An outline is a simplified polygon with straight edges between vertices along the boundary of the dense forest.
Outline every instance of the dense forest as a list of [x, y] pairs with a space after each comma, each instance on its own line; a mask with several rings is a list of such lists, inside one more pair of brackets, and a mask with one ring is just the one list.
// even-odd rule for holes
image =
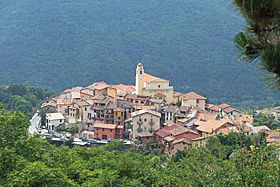
[[54, 93], [50, 91], [36, 87], [18, 84], [13, 84], [15, 85], [4, 86], [0, 87], [0, 102], [5, 106], [3, 107], [12, 111], [18, 111], [31, 113], [35, 111], [36, 109], [40, 109], [40, 105], [43, 100], [50, 96], [54, 95]]
[[214, 0], [197, 1], [193, 0], [148, 0], [140, 2], [136, 0], [125, 0], [119, 1], [107, 0], [59, 1], [55, 0], [41, 1], [23, 0], [19, 1], [0, 1], [0, 49], [0, 84], [4, 85], [18, 83], [22, 83], [49, 89], [56, 92], [76, 85], [84, 86], [96, 81], [105, 81], [109, 83], [121, 83], [134, 84], [135, 70], [138, 61], [143, 61], [145, 72], [170, 80], [176, 91], [187, 92], [193, 90], [202, 95], [207, 95], [213, 103], [231, 102], [237, 104], [244, 101], [251, 105], [259, 101], [279, 99], [279, 95], [273, 95], [266, 89], [260, 77], [261, 71], [257, 70], [257, 65], [247, 64], [237, 62], [237, 52], [232, 41], [235, 34], [242, 30], [245, 23], [235, 10], [230, 1]]
[[[12, 113], [6, 110], [1, 110], [0, 117], [0, 186], [117, 186], [225, 186], [280, 186], [280, 168], [279, 153], [276, 148], [266, 146], [263, 137], [252, 137], [241, 134], [234, 133], [227, 136], [220, 136], [210, 139], [207, 148], [190, 149], [178, 153], [174, 158], [169, 158], [162, 154], [156, 151], [148, 153], [135, 150], [124, 150], [124, 146], [122, 142], [118, 141], [114, 141], [102, 147], [96, 147], [92, 149], [88, 149], [76, 147], [72, 148], [68, 147], [66, 141], [65, 146], [58, 148], [52, 145], [38, 136], [29, 137], [27, 130], [29, 123], [26, 115], [18, 112]], [[254, 148], [248, 148], [253, 144]]]

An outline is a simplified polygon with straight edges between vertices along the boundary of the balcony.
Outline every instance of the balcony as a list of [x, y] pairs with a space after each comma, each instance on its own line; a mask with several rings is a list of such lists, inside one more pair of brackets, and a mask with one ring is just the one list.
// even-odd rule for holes
[[137, 123], [138, 124], [140, 125], [144, 123], [143, 122], [142, 120], [138, 120]]
[[143, 130], [144, 129], [140, 127], [138, 128], [137, 129], [138, 133], [142, 132]]
[[155, 124], [156, 123], [152, 120], [150, 120], [149, 123], [151, 126]]
[[120, 119], [115, 119], [116, 122], [122, 122], [124, 120]]

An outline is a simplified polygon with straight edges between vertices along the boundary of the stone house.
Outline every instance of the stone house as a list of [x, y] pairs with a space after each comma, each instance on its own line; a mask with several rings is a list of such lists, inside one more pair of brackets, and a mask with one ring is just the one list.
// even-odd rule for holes
[[140, 133], [145, 132], [153, 132], [159, 129], [160, 129], [160, 120], [161, 114], [158, 112], [152, 110], [146, 109], [145, 109], [138, 111], [134, 112], [131, 114], [132, 118], [133, 130], [132, 137], [135, 139]]

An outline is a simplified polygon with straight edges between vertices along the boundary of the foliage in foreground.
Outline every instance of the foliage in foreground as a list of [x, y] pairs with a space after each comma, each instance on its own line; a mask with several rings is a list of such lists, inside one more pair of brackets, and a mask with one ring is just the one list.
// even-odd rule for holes
[[230, 159], [223, 159], [215, 156], [207, 149], [193, 149], [187, 150], [173, 159], [167, 158], [162, 155], [145, 154], [134, 150], [130, 150], [122, 153], [123, 147], [115, 142], [106, 146], [89, 149], [80, 148], [76, 147], [72, 149], [66, 146], [58, 148], [37, 136], [29, 137], [26, 130], [29, 124], [26, 115], [19, 113], [13, 113], [3, 110], [0, 115], [0, 186], [111, 186], [210, 186], [279, 186], [280, 182], [279, 178], [280, 166], [276, 150], [272, 147], [261, 146], [251, 151], [244, 148], [236, 152]]

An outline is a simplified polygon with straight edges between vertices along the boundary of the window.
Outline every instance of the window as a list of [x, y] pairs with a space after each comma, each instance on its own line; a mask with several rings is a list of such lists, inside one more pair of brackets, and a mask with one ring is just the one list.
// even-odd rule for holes
[[196, 99], [196, 103], [198, 104], [199, 103], [199, 99]]
[[110, 129], [110, 132], [112, 132], [112, 129]]
[[123, 116], [123, 112], [121, 112], [121, 116]]
[[86, 106], [85, 108], [84, 108], [86, 112], [87, 110]]
[[158, 88], [160, 88], [160, 85], [158, 85]]
[[60, 119], [60, 124], [62, 121], [62, 119]]
[[145, 118], [144, 121], [145, 122], [148, 120]]
[[120, 120], [120, 117], [118, 117], [118, 120]]
[[105, 131], [104, 127], [103, 130], [104, 131]]
[[142, 71], [140, 71], [140, 74], [142, 74]]
[[138, 103], [138, 101], [135, 101], [135, 103]]
[[107, 135], [102, 135], [102, 139], [107, 139]]
[[115, 112], [115, 115], [117, 115], [117, 112]]
[[118, 122], [118, 125], [120, 125], [120, 122]]

